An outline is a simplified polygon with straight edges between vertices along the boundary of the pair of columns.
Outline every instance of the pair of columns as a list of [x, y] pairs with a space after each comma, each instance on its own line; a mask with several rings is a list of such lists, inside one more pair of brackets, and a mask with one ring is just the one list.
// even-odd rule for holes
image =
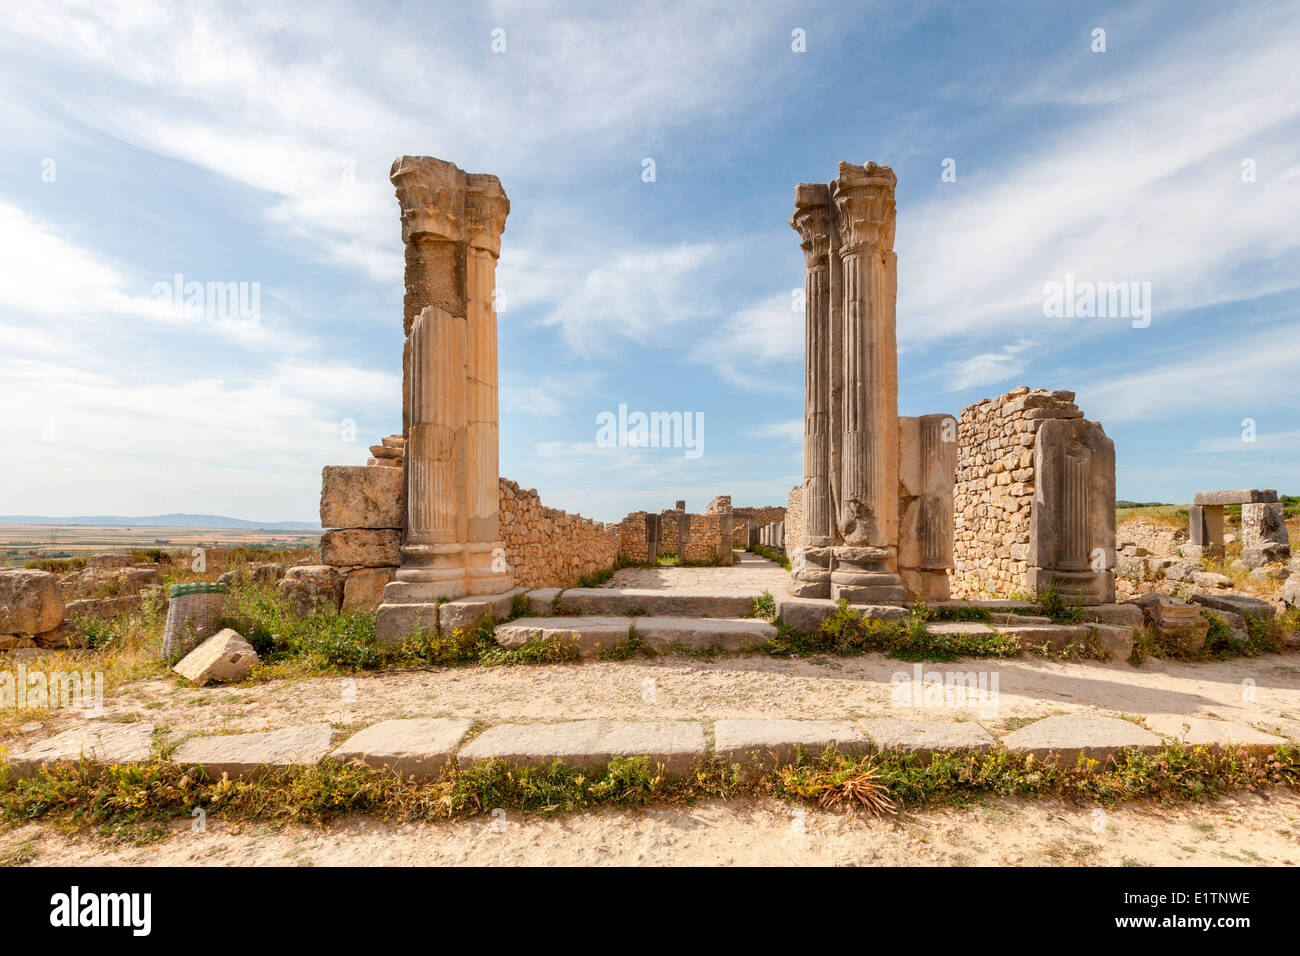
[[450, 163], [429, 157], [401, 157], [394, 162], [390, 176], [399, 199], [405, 256], [403, 387], [406, 515], [401, 567], [385, 590], [384, 605], [408, 605], [507, 591], [514, 585], [499, 532], [498, 390], [495, 273], [509, 202], [496, 176], [466, 173]]
[[896, 332], [897, 257], [894, 251], [896, 177], [888, 165], [839, 163], [837, 179], [827, 185], [798, 183], [791, 226], [799, 233], [805, 257], [805, 359], [804, 528], [791, 589], [798, 596], [845, 598], [854, 603], [898, 602], [907, 598], [897, 569], [899, 437]]

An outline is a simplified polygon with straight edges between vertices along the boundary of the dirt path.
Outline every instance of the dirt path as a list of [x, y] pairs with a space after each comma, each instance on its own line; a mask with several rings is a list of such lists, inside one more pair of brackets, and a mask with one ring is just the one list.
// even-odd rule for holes
[[211, 819], [205, 832], [192, 832], [190, 820], [178, 821], [161, 841], [142, 846], [35, 825], [0, 831], [0, 862], [40, 865], [536, 865], [1140, 865], [1300, 865], [1300, 794], [1278, 791], [1266, 799], [1251, 795], [1174, 808], [1139, 803], [1103, 810], [1051, 801], [996, 800], [964, 810], [936, 809], [884, 820], [763, 801], [706, 802], [692, 807], [625, 811], [606, 810], [548, 818], [524, 817], [514, 813], [441, 824], [397, 825], [352, 817], [323, 829], [300, 826], [229, 826]]

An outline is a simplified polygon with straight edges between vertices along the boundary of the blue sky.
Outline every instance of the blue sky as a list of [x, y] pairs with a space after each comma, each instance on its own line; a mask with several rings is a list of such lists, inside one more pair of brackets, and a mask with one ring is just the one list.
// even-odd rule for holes
[[[804, 262], [789, 220], [795, 182], [833, 179], [838, 161], [890, 163], [898, 177], [900, 413], [951, 412], [1021, 384], [1069, 389], [1116, 441], [1120, 497], [1187, 502], [1197, 489], [1300, 486], [1300, 7], [1293, 3], [637, 4], [576, 3], [217, 5], [212, 4], [15, 4], [0, 31], [0, 259], [0, 512], [49, 514], [202, 512], [265, 520], [315, 520], [321, 465], [365, 462], [366, 445], [400, 428], [401, 242], [388, 166], [400, 153], [433, 155], [500, 178], [512, 202], [500, 260], [501, 473], [541, 492], [544, 503], [602, 519], [730, 492], [736, 505], [782, 503], [801, 471], [802, 314], [791, 307]], [[704, 413], [704, 450], [598, 448], [596, 417], [624, 403], [631, 410]], [[1152, 319], [1044, 317], [1044, 285], [1070, 274], [1082, 281], [1151, 283]], [[259, 321], [174, 315], [153, 290], [179, 272], [187, 281], [259, 283]], [[955, 160], [956, 181], [941, 181], [944, 159]], [[805, 31], [806, 52], [792, 50], [792, 31]]]

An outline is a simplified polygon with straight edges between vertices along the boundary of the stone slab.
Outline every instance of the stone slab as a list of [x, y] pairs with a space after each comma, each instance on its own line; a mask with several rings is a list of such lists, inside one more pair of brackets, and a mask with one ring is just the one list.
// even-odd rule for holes
[[1218, 506], [1253, 503], [1269, 503], [1278, 501], [1276, 490], [1268, 489], [1243, 489], [1195, 493], [1194, 504], [1200, 506]]
[[928, 758], [939, 752], [952, 751], [983, 751], [995, 746], [995, 738], [979, 724], [969, 721], [928, 721], [889, 717], [861, 719], [858, 726], [871, 738], [877, 750], [898, 750], [915, 752]]
[[739, 763], [746, 772], [775, 765], [792, 763], [801, 750], [807, 757], [817, 757], [829, 746], [842, 753], [868, 753], [872, 747], [870, 739], [850, 721], [779, 719], [733, 719], [715, 721], [715, 753], [730, 763]]
[[546, 766], [558, 759], [568, 766], [584, 769], [599, 769], [615, 757], [647, 756], [654, 764], [662, 764], [668, 773], [681, 774], [707, 754], [704, 726], [700, 723], [684, 721], [641, 722], [605, 720], [584, 720], [549, 724], [503, 724], [490, 728], [461, 749], [457, 758], [460, 767], [468, 767], [476, 762], [499, 760], [513, 766]]
[[[805, 634], [813, 634], [825, 618], [835, 614], [838, 605], [836, 601], [828, 598], [812, 598], [783, 595], [776, 598], [777, 615], [788, 625]], [[898, 605], [854, 605], [849, 606], [864, 619], [899, 621], [908, 616], [908, 609]]]
[[1081, 607], [1082, 621], [1134, 628], [1142, 628], [1143, 620], [1142, 610], [1138, 605], [1129, 603], [1099, 605]]
[[644, 617], [632, 619], [636, 630], [647, 646], [656, 650], [676, 645], [694, 649], [716, 648], [726, 650], [738, 650], [766, 645], [777, 637], [777, 630], [773, 625], [758, 619], [733, 619], [666, 617]]
[[151, 755], [154, 725], [146, 723], [110, 723], [95, 719], [38, 742], [10, 756], [10, 771], [17, 777], [34, 776], [41, 765], [63, 762], [76, 762], [83, 759], [106, 765], [149, 761]]
[[540, 616], [548, 616], [554, 614], [554, 602], [563, 589], [559, 588], [543, 588], [532, 590], [526, 593], [529, 614]]
[[506, 648], [518, 648], [530, 643], [545, 640], [570, 642], [576, 645], [581, 656], [594, 656], [629, 638], [632, 624], [639, 619], [616, 616], [582, 616], [578, 617], [524, 617], [497, 626], [493, 632], [499, 645]]
[[739, 618], [752, 611], [754, 600], [761, 596], [762, 590], [724, 590], [704, 588], [644, 589], [616, 588], [570, 588], [561, 594], [558, 610], [560, 614], [576, 614], [627, 615], [633, 613], [658, 616], [681, 616]]
[[445, 603], [440, 606], [438, 616], [439, 627], [445, 634], [461, 628], [476, 628], [488, 617], [501, 621], [510, 617], [515, 596], [525, 593], [524, 588], [516, 588], [499, 594], [463, 597]]
[[1269, 749], [1288, 743], [1287, 739], [1259, 731], [1244, 722], [1216, 720], [1197, 716], [1150, 714], [1145, 717], [1146, 725], [1156, 734], [1194, 746], [1213, 746], [1224, 747], [1230, 745], [1252, 749]]
[[1030, 754], [1043, 761], [1074, 763], [1081, 753], [1102, 763], [1129, 748], [1152, 751], [1162, 747], [1162, 741], [1157, 735], [1127, 720], [1102, 716], [1067, 714], [1047, 717], [1005, 735], [1001, 742], [1010, 751]]
[[435, 777], [445, 766], [454, 761], [456, 751], [473, 724], [472, 720], [457, 718], [436, 718], [432, 719], [398, 719], [382, 721], [355, 734], [333, 752], [332, 757], [342, 762], [357, 762], [375, 769], [389, 769], [407, 777]]
[[293, 766], [308, 766], [318, 763], [331, 749], [333, 730], [329, 723], [321, 722], [289, 727], [269, 732], [195, 737], [183, 742], [172, 754], [172, 762], [186, 766], [202, 766], [213, 779], [228, 774], [232, 779]]
[[1261, 617], [1271, 622], [1276, 612], [1274, 606], [1266, 601], [1242, 595], [1232, 594], [1192, 594], [1189, 600], [1212, 610], [1228, 611], [1247, 617]]

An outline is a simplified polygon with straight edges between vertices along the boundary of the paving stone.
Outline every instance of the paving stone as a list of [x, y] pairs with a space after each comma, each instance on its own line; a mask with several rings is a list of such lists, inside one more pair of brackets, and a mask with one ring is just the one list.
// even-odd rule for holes
[[524, 588], [516, 588], [498, 595], [470, 596], [446, 602], [439, 607], [438, 623], [442, 633], [449, 634], [457, 629], [466, 628], [470, 629], [477, 628], [486, 616], [498, 620], [504, 620], [510, 617], [515, 596], [526, 593]]
[[817, 757], [829, 746], [843, 753], [865, 753], [871, 751], [871, 740], [850, 721], [778, 719], [740, 719], [715, 721], [715, 753], [729, 762], [741, 764], [746, 773], [765, 767], [793, 762], [801, 749], [808, 757]]
[[754, 600], [761, 596], [761, 591], [730, 591], [706, 588], [645, 589], [633, 588], [570, 588], [561, 593], [558, 611], [562, 614], [626, 615], [633, 613], [657, 616], [677, 616], [739, 618], [752, 611]]
[[309, 766], [315, 764], [330, 751], [334, 731], [329, 723], [322, 722], [290, 727], [268, 732], [231, 735], [216, 735], [191, 738], [180, 745], [172, 754], [173, 763], [188, 766], [203, 766], [212, 778], [220, 778], [223, 772], [234, 778], [292, 766]]
[[1217, 720], [1195, 716], [1160, 714], [1145, 715], [1146, 725], [1157, 734], [1193, 746], [1203, 745], [1224, 747], [1230, 744], [1251, 749], [1268, 749], [1288, 743], [1287, 739], [1262, 732], [1243, 722]]
[[554, 599], [564, 590], [559, 588], [541, 588], [527, 592], [528, 610], [530, 614], [538, 616], [548, 616], [554, 614]]
[[391, 769], [405, 776], [427, 777], [436, 775], [453, 760], [457, 749], [473, 724], [472, 720], [457, 718], [437, 718], [433, 719], [398, 719], [382, 721], [355, 734], [334, 751], [332, 757], [343, 762], [355, 761], [376, 769]]
[[648, 756], [654, 764], [662, 764], [668, 773], [681, 774], [707, 753], [704, 726], [700, 723], [684, 721], [645, 722], [600, 720], [584, 720], [546, 724], [503, 724], [490, 728], [462, 748], [457, 758], [460, 766], [467, 767], [478, 761], [500, 760], [512, 765], [548, 765], [557, 759], [574, 768], [595, 769], [602, 767], [614, 757]]
[[878, 750], [899, 750], [916, 752], [927, 758], [944, 751], [987, 750], [996, 744], [993, 736], [979, 724], [969, 721], [928, 721], [889, 717], [861, 719], [858, 724], [871, 739]]
[[628, 639], [633, 623], [639, 619], [609, 616], [583, 616], [579, 617], [524, 617], [497, 626], [493, 632], [499, 645], [506, 648], [517, 648], [531, 642], [547, 640], [575, 643], [581, 656], [593, 656]]
[[737, 619], [658, 617], [633, 618], [636, 631], [648, 648], [659, 649], [675, 645], [696, 649], [717, 648], [725, 650], [739, 650], [769, 644], [778, 634], [773, 625], [758, 619]]
[[62, 762], [76, 762], [84, 758], [104, 765], [148, 761], [151, 754], [154, 725], [146, 723], [108, 723], [95, 719], [36, 743], [10, 756], [11, 772], [18, 777], [34, 775], [41, 765]]
[[1060, 761], [1071, 765], [1082, 752], [1092, 759], [1104, 761], [1128, 748], [1152, 751], [1159, 749], [1163, 742], [1155, 734], [1127, 720], [1101, 716], [1068, 714], [1048, 717], [1021, 728], [1003, 737], [1001, 742], [1009, 751], [1032, 754], [1043, 761]]

